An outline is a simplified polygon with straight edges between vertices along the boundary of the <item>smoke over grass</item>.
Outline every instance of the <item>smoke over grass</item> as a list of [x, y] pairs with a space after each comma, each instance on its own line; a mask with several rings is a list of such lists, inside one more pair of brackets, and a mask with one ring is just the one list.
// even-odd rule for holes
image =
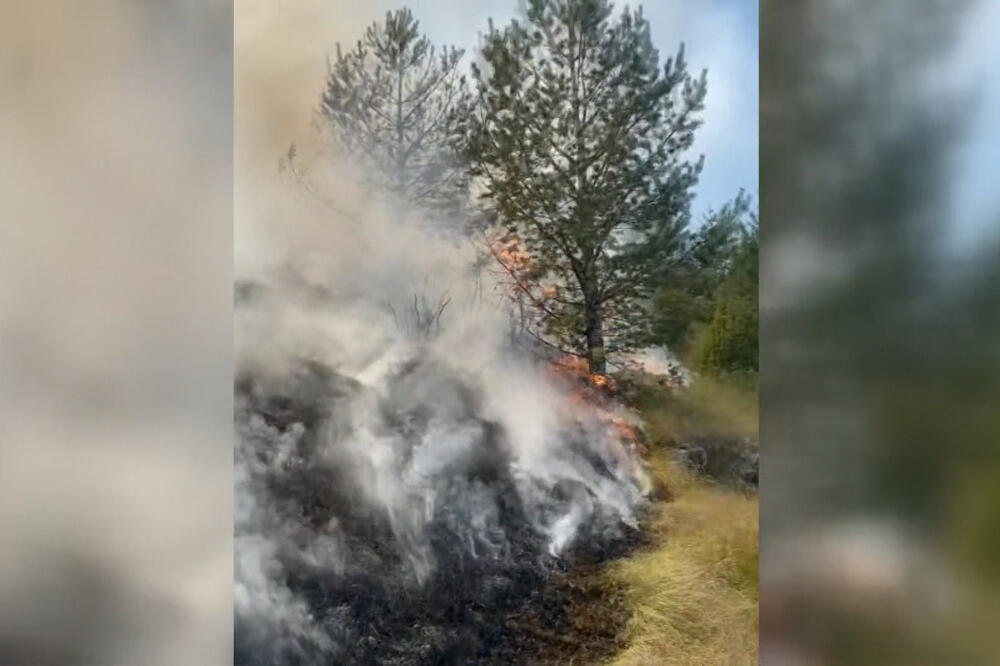
[[259, 187], [240, 227], [256, 231], [237, 267], [236, 334], [236, 579], [237, 659], [242, 663], [268, 663], [268, 659], [365, 659], [391, 663], [409, 654], [431, 659], [486, 657], [507, 643], [504, 616], [527, 602], [551, 573], [580, 551], [609, 552], [634, 538], [645, 480], [637, 459], [605, 425], [566, 397], [543, 370], [518, 354], [508, 342], [503, 296], [475, 266], [475, 255], [467, 243], [424, 233], [421, 225], [398, 224], [392, 210], [373, 202], [341, 166], [311, 172], [313, 183], [334, 183], [333, 192], [319, 199], [277, 179]]
[[[635, 453], [621, 444], [616, 430], [569, 399], [545, 368], [520, 355], [510, 343], [504, 293], [476, 263], [480, 255], [467, 239], [427, 232], [446, 225], [415, 223], [412, 210], [362, 186], [355, 164], [334, 161], [322, 132], [307, 126], [322, 83], [324, 52], [353, 35], [344, 25], [324, 32], [311, 25], [291, 36], [285, 28], [298, 20], [259, 3], [252, 19], [237, 27], [237, 138], [235, 246], [236, 455], [235, 566], [236, 661], [242, 663], [462, 661], [518, 658], [508, 615], [537, 600], [548, 577], [582, 556], [605, 557], [635, 539], [646, 480]], [[293, 140], [297, 149], [295, 169], [278, 172], [279, 158]]]

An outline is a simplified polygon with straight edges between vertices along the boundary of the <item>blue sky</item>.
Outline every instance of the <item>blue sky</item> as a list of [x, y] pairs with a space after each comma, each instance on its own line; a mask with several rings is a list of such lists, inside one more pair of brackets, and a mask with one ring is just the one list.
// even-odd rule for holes
[[975, 4], [964, 20], [958, 38], [958, 45], [941, 68], [931, 74], [931, 91], [946, 94], [971, 96], [971, 105], [964, 109], [970, 115], [963, 124], [964, 133], [951, 163], [951, 219], [944, 223], [950, 231], [950, 250], [960, 252], [973, 252], [985, 242], [996, 242], [1000, 223], [1000, 189], [996, 184], [996, 161], [1000, 146], [1000, 70], [997, 66], [996, 26], [1000, 25], [1000, 2], [987, 0]]
[[[743, 188], [757, 200], [758, 185], [758, 0], [657, 0], [653, 2], [618, 1], [617, 6], [642, 4], [662, 60], [674, 54], [680, 42], [684, 41], [689, 68], [695, 72], [708, 68], [708, 94], [703, 125], [696, 135], [694, 155], [705, 153], [706, 160], [693, 207], [694, 222], [698, 222], [709, 208], [717, 208]], [[503, 25], [517, 14], [517, 0], [466, 0], [460, 4], [452, 0], [416, 0], [410, 4], [425, 33], [437, 44], [454, 44], [471, 52], [476, 46], [479, 33], [484, 32], [491, 17], [497, 25]], [[373, 8], [371, 19], [381, 18], [386, 8]]]

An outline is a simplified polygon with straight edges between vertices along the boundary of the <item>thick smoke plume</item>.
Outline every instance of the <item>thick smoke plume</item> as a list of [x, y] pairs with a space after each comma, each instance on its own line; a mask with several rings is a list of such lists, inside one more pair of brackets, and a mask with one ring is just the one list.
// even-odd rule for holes
[[548, 574], [586, 550], [598, 555], [625, 544], [635, 533], [645, 482], [636, 456], [593, 410], [570, 400], [543, 367], [517, 355], [509, 340], [502, 296], [486, 271], [476, 271], [474, 250], [460, 240], [429, 235], [374, 197], [353, 184], [349, 168], [312, 169], [311, 183], [337, 183], [333, 188], [274, 181], [254, 189], [253, 204], [243, 207], [237, 226], [236, 344], [236, 655], [238, 663], [354, 662], [413, 663], [495, 658], [509, 637], [503, 618], [537, 594]]
[[0, 664], [207, 665], [232, 661], [231, 409], [232, 4], [226, 0], [184, 0], [166, 3], [143, 0], [32, 2], [0, 2], [0, 245], [3, 255], [0, 293]]

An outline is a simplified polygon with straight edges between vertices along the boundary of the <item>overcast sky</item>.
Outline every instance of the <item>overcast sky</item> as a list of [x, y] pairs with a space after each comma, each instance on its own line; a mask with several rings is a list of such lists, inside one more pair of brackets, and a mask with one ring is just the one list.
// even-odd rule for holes
[[[706, 67], [708, 71], [708, 90], [704, 125], [697, 132], [693, 155], [705, 153], [706, 162], [693, 207], [694, 221], [700, 221], [707, 208], [717, 208], [743, 188], [757, 200], [758, 186], [758, 0], [659, 0], [643, 3], [632, 0], [617, 5], [643, 6], [645, 15], [650, 22], [652, 37], [663, 61], [675, 53], [680, 42], [684, 41], [689, 68], [696, 73]], [[415, 0], [409, 3], [424, 32], [437, 44], [454, 44], [471, 52], [476, 46], [478, 35], [486, 30], [490, 17], [496, 25], [504, 25], [517, 14], [518, 0], [467, 0], [459, 5], [453, 0]], [[372, 20], [381, 19], [388, 3], [371, 8]]]

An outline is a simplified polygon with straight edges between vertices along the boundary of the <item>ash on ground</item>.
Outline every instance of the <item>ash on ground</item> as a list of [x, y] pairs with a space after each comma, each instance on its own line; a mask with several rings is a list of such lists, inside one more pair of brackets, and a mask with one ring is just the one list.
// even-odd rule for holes
[[638, 519], [644, 500], [636, 456], [586, 423], [565, 418], [560, 428], [544, 434], [547, 450], [533, 454], [514, 441], [515, 415], [498, 418], [485, 407], [488, 387], [425, 350], [396, 362], [376, 385], [362, 383], [313, 358], [290, 362], [280, 372], [244, 369], [236, 379], [236, 608], [235, 663], [243, 665], [345, 663], [383, 664], [524, 663], [542, 659], [548, 632], [569, 649], [595, 653], [610, 649], [623, 613], [608, 613], [609, 628], [587, 636], [565, 637], [573, 607], [585, 608], [598, 591], [580, 583], [574, 568], [628, 552], [638, 541]]

